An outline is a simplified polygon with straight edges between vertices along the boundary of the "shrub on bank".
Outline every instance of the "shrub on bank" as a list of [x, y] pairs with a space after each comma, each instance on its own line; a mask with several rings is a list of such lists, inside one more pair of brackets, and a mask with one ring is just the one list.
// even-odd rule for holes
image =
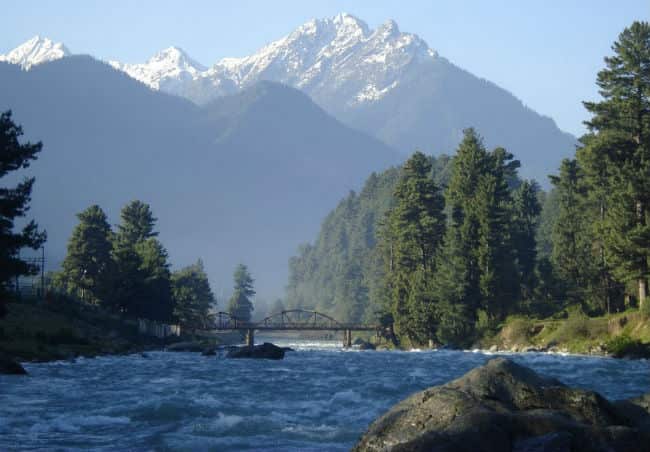
[[610, 339], [606, 344], [606, 349], [611, 355], [617, 358], [622, 358], [626, 357], [635, 358], [650, 358], [650, 345], [642, 343], [641, 341], [632, 338], [627, 334], [623, 334]]

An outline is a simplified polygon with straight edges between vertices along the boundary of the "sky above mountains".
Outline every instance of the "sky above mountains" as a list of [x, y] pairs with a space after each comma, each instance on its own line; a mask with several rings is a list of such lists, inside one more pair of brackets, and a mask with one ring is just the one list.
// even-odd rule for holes
[[75, 53], [88, 53], [102, 59], [136, 63], [144, 61], [163, 48], [177, 46], [187, 50], [200, 64], [209, 65], [222, 57], [241, 57], [286, 34], [311, 18], [331, 17], [344, 10], [364, 20], [373, 28], [393, 18], [402, 30], [418, 34], [435, 50], [456, 64], [511, 91], [536, 111], [554, 118], [562, 129], [577, 135], [585, 131], [581, 122], [587, 118], [580, 101], [597, 98], [595, 77], [619, 32], [634, 20], [650, 20], [650, 9], [644, 0], [613, 2], [604, 0], [559, 2], [469, 1], [440, 2], [420, 1], [401, 3], [380, 0], [371, 2], [354, 2], [338, 0], [317, 3], [292, 0], [268, 2], [254, 1], [221, 2], [199, 1], [178, 2], [145, 0], [137, 2], [117, 0], [111, 2], [87, 1], [40, 2], [25, 0], [5, 5], [0, 21], [0, 53], [5, 53], [38, 33], [64, 43]]

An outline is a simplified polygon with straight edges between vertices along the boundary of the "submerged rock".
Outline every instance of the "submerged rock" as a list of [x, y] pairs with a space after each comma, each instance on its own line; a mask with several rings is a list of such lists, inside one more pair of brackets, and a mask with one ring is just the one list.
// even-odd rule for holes
[[376, 348], [376, 346], [370, 342], [362, 341], [362, 342], [358, 344], [358, 349], [361, 350], [375, 350]]
[[399, 403], [373, 423], [353, 450], [360, 451], [442, 451], [446, 452], [557, 451], [577, 452], [624, 451], [650, 451], [650, 395], [629, 401], [611, 403], [595, 392], [567, 387], [555, 379], [542, 377], [529, 369], [503, 358], [496, 358], [456, 380], [415, 394]]
[[216, 356], [217, 353], [215, 348], [208, 348], [206, 349], [205, 349], [200, 353], [204, 356]]
[[27, 372], [21, 364], [13, 359], [7, 356], [0, 356], [0, 374], [15, 375], [27, 375]]
[[267, 359], [283, 359], [286, 351], [282, 348], [270, 343], [263, 343], [263, 344], [250, 347], [241, 347], [229, 351], [227, 355], [228, 358], [244, 358]]

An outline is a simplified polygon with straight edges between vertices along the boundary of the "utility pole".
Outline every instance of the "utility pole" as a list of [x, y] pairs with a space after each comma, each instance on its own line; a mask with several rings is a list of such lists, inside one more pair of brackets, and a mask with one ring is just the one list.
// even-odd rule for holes
[[44, 272], [45, 266], [45, 251], [44, 244], [41, 248], [42, 252], [41, 261], [41, 293], [43, 302], [45, 302], [46, 293], [45, 282], [45, 270]]

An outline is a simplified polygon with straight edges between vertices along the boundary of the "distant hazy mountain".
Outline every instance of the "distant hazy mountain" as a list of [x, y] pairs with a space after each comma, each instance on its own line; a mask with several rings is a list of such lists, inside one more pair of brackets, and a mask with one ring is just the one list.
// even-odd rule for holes
[[552, 119], [537, 114], [508, 92], [459, 68], [440, 56], [415, 34], [400, 32], [396, 23], [391, 20], [372, 30], [362, 21], [348, 14], [341, 14], [333, 18], [309, 21], [288, 35], [243, 58], [224, 58], [207, 69], [177, 48], [166, 49], [143, 64], [110, 63], [115, 67], [153, 88], [185, 97], [201, 105], [224, 95], [232, 94], [263, 80], [280, 82], [304, 91], [319, 105], [343, 122], [371, 134], [405, 154], [417, 148], [432, 153], [453, 153], [465, 127], [475, 126], [484, 137], [488, 147], [505, 146], [524, 163], [521, 172], [524, 177], [534, 177], [546, 185], [546, 175], [556, 170], [562, 158], [571, 155], [576, 142], [574, 137], [559, 130]]
[[280, 295], [287, 278], [287, 260], [299, 245], [315, 235], [324, 216], [349, 189], [358, 188], [369, 173], [398, 162], [397, 153], [379, 141], [339, 123], [298, 90], [268, 82], [253, 85], [235, 95], [223, 97], [201, 107], [182, 98], [154, 91], [110, 66], [87, 57], [75, 56], [32, 67], [28, 72], [15, 65], [0, 63], [0, 110], [13, 109], [15, 121], [22, 124], [29, 138], [44, 141], [44, 150], [28, 172], [37, 177], [30, 214], [48, 231], [47, 255], [53, 263], [62, 258], [78, 212], [94, 202], [106, 209], [115, 224], [121, 207], [135, 197], [151, 204], [159, 220], [160, 235], [174, 263], [183, 266], [202, 256], [217, 289], [231, 287], [231, 273], [239, 261], [250, 265], [261, 296]]

